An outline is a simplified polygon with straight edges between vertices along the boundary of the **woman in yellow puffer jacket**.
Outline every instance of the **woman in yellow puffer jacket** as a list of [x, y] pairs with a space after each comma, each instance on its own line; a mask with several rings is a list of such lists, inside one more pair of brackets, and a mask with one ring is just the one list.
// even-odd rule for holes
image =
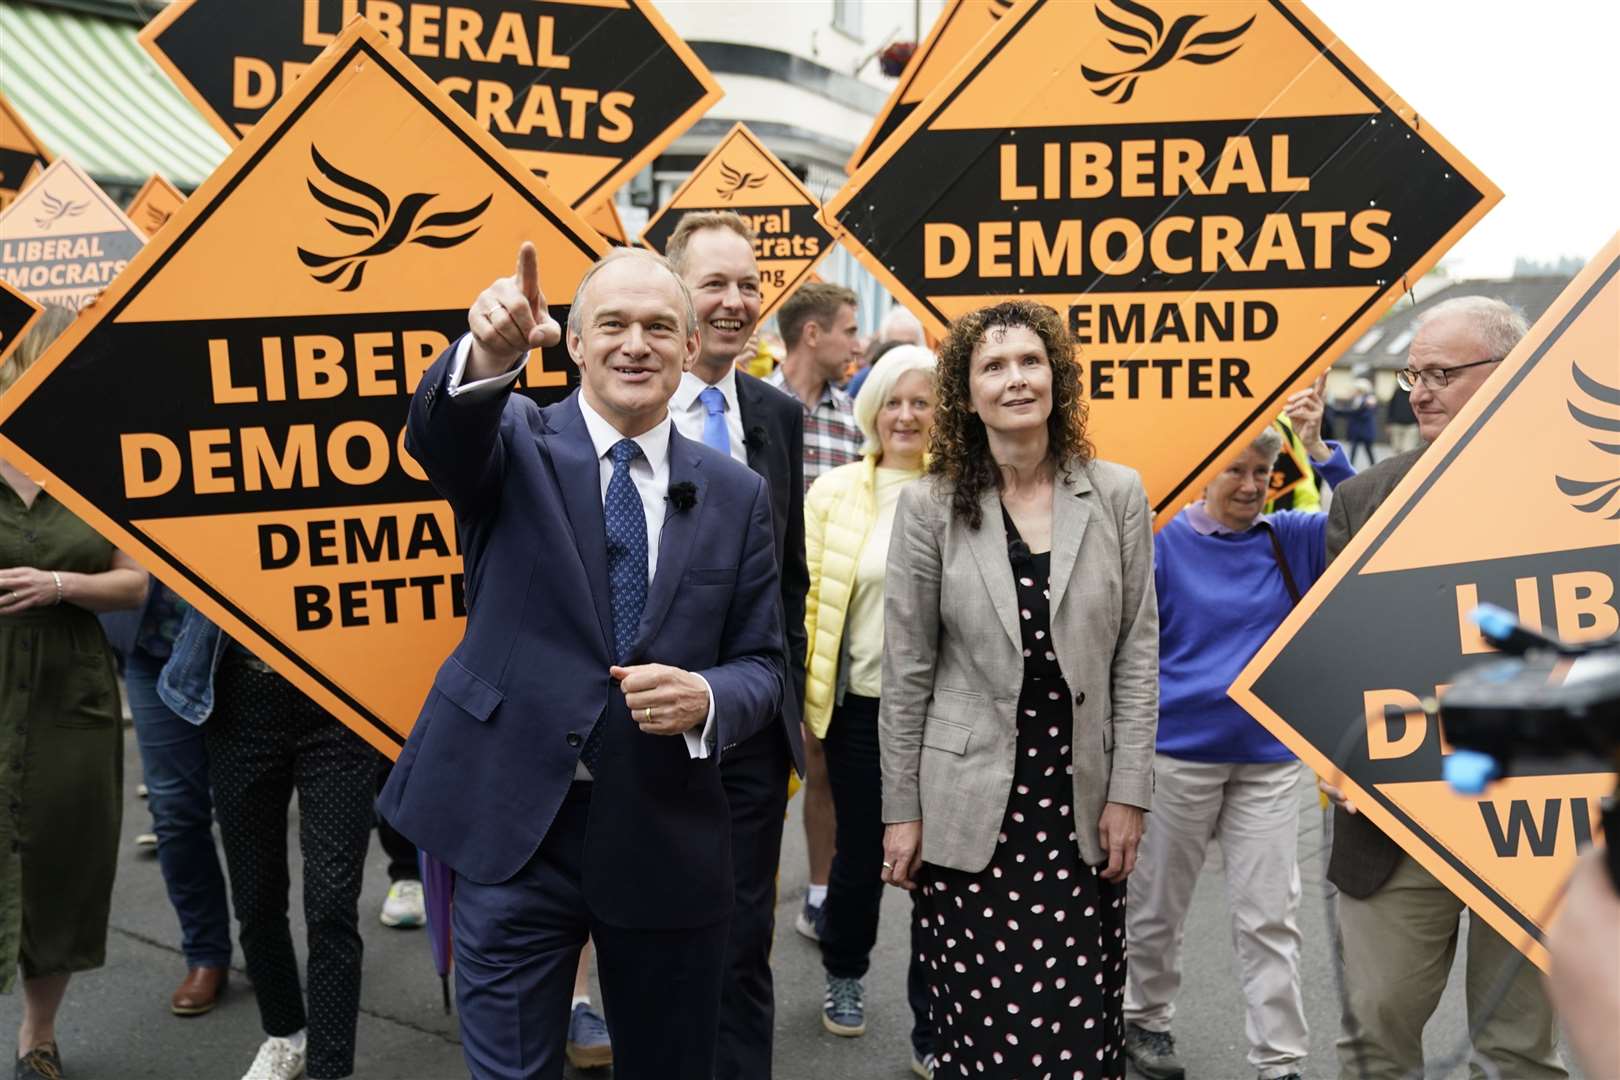
[[[877, 721], [883, 650], [884, 579], [891, 528], [900, 489], [922, 475], [936, 399], [934, 354], [920, 346], [901, 346], [887, 352], [861, 387], [853, 408], [866, 440], [861, 459], [819, 476], [805, 497], [806, 549], [810, 580], [806, 606], [807, 670], [804, 723], [823, 743], [836, 811], [836, 852], [819, 928], [827, 984], [822, 1023], [833, 1034], [851, 1037], [866, 1031], [861, 983], [876, 939], [883, 885], [880, 874], [882, 858], [881, 779]], [[921, 971], [907, 980], [913, 1013], [912, 1064], [918, 1075], [931, 1076], [932, 1043]], [[910, 948], [914, 968], [919, 948]]]

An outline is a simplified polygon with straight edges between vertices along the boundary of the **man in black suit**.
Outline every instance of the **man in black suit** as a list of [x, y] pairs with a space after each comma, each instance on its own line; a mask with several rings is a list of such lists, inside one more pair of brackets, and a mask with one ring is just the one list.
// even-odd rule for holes
[[698, 357], [671, 398], [670, 410], [679, 432], [742, 461], [766, 480], [773, 514], [789, 672], [779, 721], [729, 753], [720, 768], [730, 807], [736, 896], [728, 950], [728, 973], [721, 1008], [717, 1080], [765, 1080], [771, 1076], [774, 999], [770, 962], [778, 869], [790, 767], [804, 772], [800, 720], [804, 689], [806, 640], [804, 616], [808, 577], [805, 554], [802, 475], [803, 411], [797, 402], [735, 367], [758, 323], [762, 296], [751, 227], [735, 212], [704, 212], [684, 215], [666, 245], [667, 256], [692, 293], [701, 338]]
[[[1345, 971], [1346, 1025], [1338, 1042], [1341, 1080], [1383, 1080], [1424, 1074], [1422, 1033], [1446, 986], [1464, 904], [1330, 785], [1319, 784], [1336, 805], [1327, 878], [1339, 891], [1337, 911]], [[1518, 1080], [1557, 1080], [1567, 1075], [1557, 1053], [1555, 1016], [1536, 968], [1522, 961], [1515, 947], [1481, 919], [1469, 918], [1466, 995], [1475, 1055], [1489, 1073]], [[1436, 439], [1528, 330], [1523, 318], [1500, 300], [1473, 295], [1445, 301], [1424, 315], [1410, 344], [1408, 366], [1398, 377], [1409, 396], [1425, 448]], [[1425, 452], [1422, 448], [1385, 459], [1335, 489], [1330, 508], [1326, 542], [1329, 561], [1338, 556]], [[1521, 965], [1500, 999], [1493, 999], [1502, 971]]]
[[667, 403], [699, 344], [690, 298], [664, 259], [648, 251], [617, 248], [583, 276], [570, 309], [565, 342], [582, 375], [580, 390], [544, 410], [511, 389], [532, 352], [563, 336], [545, 306], [535, 248], [524, 243], [516, 272], [481, 293], [469, 313], [470, 331], [424, 374], [411, 402], [406, 445], [455, 512], [467, 569], [467, 623], [463, 639], [443, 664], [377, 806], [400, 832], [455, 870], [454, 940], [458, 1004], [468, 1071], [479, 1080], [561, 1078], [570, 991], [586, 934], [594, 939], [615, 1046], [615, 1073], [624, 1080], [712, 1080], [734, 888], [726, 797], [717, 763], [777, 723], [787, 676], [769, 495], [757, 474], [672, 430]]

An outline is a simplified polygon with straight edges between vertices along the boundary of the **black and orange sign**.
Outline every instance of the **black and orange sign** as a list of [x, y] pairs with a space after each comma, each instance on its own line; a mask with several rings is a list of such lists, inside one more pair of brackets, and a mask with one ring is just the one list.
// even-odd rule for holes
[[761, 279], [761, 318], [769, 315], [776, 305], [801, 284], [830, 249], [834, 238], [818, 219], [820, 206], [802, 182], [743, 123], [737, 123], [647, 224], [641, 234], [641, 244], [660, 252], [686, 212], [733, 210], [748, 220], [756, 235], [754, 247]]
[[846, 245], [938, 334], [963, 312], [1015, 296], [1050, 304], [1065, 317], [1082, 352], [1094, 437], [1102, 455], [1140, 469], [1161, 524], [1201, 490], [1204, 481], [1276, 416], [1284, 396], [1324, 369], [1501, 196], [1496, 189], [1296, 0], [1025, 0], [1008, 12], [827, 205]]
[[26, 334], [35, 320], [41, 313], [42, 309], [25, 295], [0, 280], [0, 362], [4, 361], [12, 350]]
[[0, 93], [0, 209], [4, 209], [54, 158], [5, 96]]
[[1577, 852], [1599, 834], [1599, 802], [1616, 786], [1613, 772], [1592, 764], [1529, 761], [1479, 797], [1457, 795], [1442, 779], [1443, 756], [1451, 751], [1420, 701], [1439, 697], [1457, 672], [1495, 657], [1467, 617], [1483, 601], [1515, 611], [1521, 621], [1574, 641], [1604, 638], [1620, 631], [1620, 392], [1620, 236], [1616, 236], [1573, 282], [1439, 437], [1240, 676], [1230, 693], [1316, 772], [1347, 788], [1356, 807], [1502, 934], [1545, 967], [1544, 937]]
[[1308, 477], [1313, 477], [1313, 467], [1302, 447], [1290, 435], [1291, 429], [1284, 429], [1279, 423], [1278, 430], [1285, 438], [1270, 478], [1268, 501], [1281, 499], [1296, 489]]
[[928, 95], [1014, 5], [1015, 0], [948, 0], [929, 33], [907, 64], [865, 138], [848, 161], [847, 170], [853, 174], [892, 135]]
[[129, 204], [127, 214], [137, 227], [146, 237], [151, 238], [169, 219], [185, 200], [185, 195], [164, 177], [154, 173], [139, 190]]
[[573, 207], [588, 208], [609, 195], [651, 161], [723, 95], [716, 81], [648, 0], [458, 0], [457, 4], [398, 0], [175, 0], [139, 33], [140, 42], [203, 113], [230, 140], [240, 139], [353, 17], [362, 17], [424, 69], [433, 81]]
[[[509, 272], [521, 239], [538, 245], [543, 287], [561, 318], [581, 276], [606, 246], [593, 231], [368, 23], [354, 22], [182, 207], [111, 289], [0, 402], [0, 456], [53, 477], [59, 498], [378, 748], [393, 753], [407, 734], [439, 663], [463, 634], [463, 582], [454, 517], [402, 446], [409, 396], [426, 367], [465, 330], [468, 304], [496, 276]], [[523, 379], [528, 392], [547, 401], [567, 392], [572, 364], [560, 348], [530, 362]]]
[[0, 279], [43, 305], [56, 304], [81, 310], [105, 290], [141, 247], [145, 240], [114, 201], [72, 162], [63, 157], [52, 164], [0, 213]]
[[594, 210], [585, 215], [585, 221], [605, 239], [615, 246], [630, 246], [627, 233], [614, 201], [610, 199], [605, 201]]

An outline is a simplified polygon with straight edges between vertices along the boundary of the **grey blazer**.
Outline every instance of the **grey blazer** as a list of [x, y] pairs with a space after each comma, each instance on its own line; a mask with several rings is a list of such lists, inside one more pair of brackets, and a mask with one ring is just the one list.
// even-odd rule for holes
[[[1024, 669], [1017, 600], [997, 491], [984, 494], [982, 527], [973, 531], [951, 514], [949, 484], [932, 476], [902, 491], [896, 512], [885, 580], [885, 649], [880, 724], [884, 822], [923, 821], [922, 857], [933, 864], [976, 873], [990, 862], [1011, 793], [1017, 732], [1016, 710]], [[1054, 494], [1051, 570], [1051, 635], [1073, 703], [1074, 814], [1080, 854], [1091, 865], [1107, 861], [1096, 827], [1106, 801], [1149, 808], [1158, 705], [1158, 619], [1152, 560], [1152, 516], [1139, 474], [1118, 464], [1097, 461], [1060, 470]]]

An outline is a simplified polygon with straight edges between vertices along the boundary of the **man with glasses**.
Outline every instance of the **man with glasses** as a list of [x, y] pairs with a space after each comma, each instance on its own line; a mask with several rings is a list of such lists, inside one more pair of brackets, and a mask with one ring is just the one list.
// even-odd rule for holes
[[[1327, 880], [1338, 890], [1337, 911], [1344, 966], [1344, 1028], [1339, 1039], [1340, 1080], [1381, 1080], [1424, 1075], [1422, 1033], [1446, 986], [1459, 934], [1463, 903], [1368, 820], [1334, 787], [1320, 785], [1335, 804]], [[1441, 302], [1420, 320], [1398, 383], [1408, 391], [1424, 447], [1387, 458], [1334, 491], [1327, 532], [1327, 557], [1331, 563], [1528, 330], [1524, 318], [1500, 300], [1474, 295]], [[1536, 968], [1523, 960], [1512, 945], [1481, 920], [1469, 916], [1465, 993], [1477, 1073], [1526, 1080], [1550, 1080], [1567, 1076], [1557, 1051], [1555, 1017]]]

